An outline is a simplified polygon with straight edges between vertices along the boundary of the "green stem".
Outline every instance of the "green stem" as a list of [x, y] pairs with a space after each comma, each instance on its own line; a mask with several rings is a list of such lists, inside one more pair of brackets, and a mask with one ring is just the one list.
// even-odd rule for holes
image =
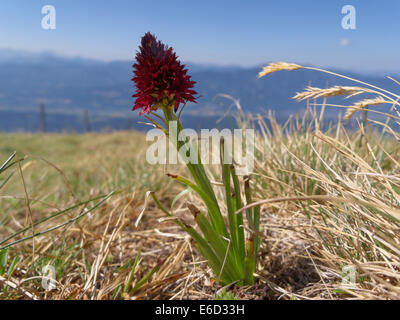
[[[237, 227], [238, 233], [238, 245], [240, 257], [240, 261], [243, 261], [245, 257], [245, 240], [243, 224], [243, 215], [241, 211], [240, 213], [236, 214]], [[235, 205], [235, 212], [241, 208], [242, 208], [243, 203], [242, 205], [241, 192], [240, 187], [239, 180], [236, 174], [235, 168], [232, 164], [230, 167], [232, 179], [233, 180], [235, 196], [234, 195]]]
[[246, 241], [246, 248], [247, 254], [245, 260], [245, 284], [248, 285], [253, 285], [255, 282], [254, 276], [254, 272], [256, 267], [256, 263], [254, 245], [254, 234], [249, 237], [251, 238]]
[[225, 140], [221, 139], [221, 158], [222, 172], [223, 182], [225, 189], [226, 202], [228, 214], [229, 228], [231, 236], [233, 250], [235, 254], [236, 264], [240, 267], [244, 265], [240, 261], [239, 244], [238, 233], [238, 226], [234, 208], [233, 203], [231, 185], [231, 175], [230, 166], [227, 162], [225, 158], [225, 150], [224, 141]]
[[[201, 162], [200, 154], [201, 153], [197, 152], [198, 156], [198, 162], [199, 163], [195, 164], [188, 162], [187, 166], [198, 188], [202, 190], [202, 194], [206, 194], [208, 199], [206, 204], [209, 210], [210, 214], [210, 219], [213, 226], [222, 236], [228, 237], [228, 232], [221, 213], [214, 191], [208, 178], [205, 172], [205, 170]], [[177, 121], [177, 137], [179, 137], [179, 134], [184, 130], [180, 122], [172, 111], [172, 108], [165, 107], [161, 110], [163, 110], [166, 121], [168, 125], [168, 133], [170, 133], [170, 127], [171, 121]], [[183, 147], [185, 143], [183, 141], [179, 141], [179, 139], [171, 139], [175, 145], [178, 151]], [[207, 201], [202, 197], [205, 202]]]
[[[222, 267], [222, 263], [213, 250], [207, 241], [192, 227], [185, 224], [181, 221], [175, 218], [175, 223], [179, 226], [187, 233], [191, 236], [193, 240], [197, 242], [198, 249], [203, 256], [208, 261], [210, 266], [213, 270], [216, 275]], [[154, 193], [151, 193], [153, 199], [157, 205], [167, 216], [172, 217], [172, 215], [162, 204]], [[221, 276], [221, 279], [226, 280], [225, 278]]]

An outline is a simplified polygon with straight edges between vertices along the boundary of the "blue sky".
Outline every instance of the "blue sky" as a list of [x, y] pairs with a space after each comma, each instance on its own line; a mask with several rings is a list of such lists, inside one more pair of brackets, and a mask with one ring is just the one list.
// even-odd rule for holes
[[[192, 0], [113, 1], [97, 0], [0, 0], [0, 48], [9, 48], [32, 51], [49, 51], [68, 56], [79, 56], [107, 60], [133, 59], [141, 36], [147, 31], [154, 33], [164, 42], [172, 46], [183, 61], [190, 62], [249, 66], [258, 65], [268, 61], [280, 60], [365, 71], [375, 71], [400, 70], [398, 33], [400, 29], [400, 1], [396, 0], [328, 0], [265, 0], [261, 1], [207, 0], [196, 1]], [[41, 25], [41, 7], [48, 4], [56, 7], [56, 30], [42, 30]], [[356, 7], [356, 30], [344, 30], [341, 25], [342, 16], [341, 9], [346, 3]]]

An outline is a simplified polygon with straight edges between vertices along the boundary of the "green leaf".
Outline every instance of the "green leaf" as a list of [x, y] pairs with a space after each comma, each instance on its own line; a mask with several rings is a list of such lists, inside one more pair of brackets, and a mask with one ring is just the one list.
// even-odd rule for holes
[[133, 278], [133, 276], [136, 270], [136, 268], [138, 264], [140, 258], [141, 250], [140, 248], [133, 263], [129, 276], [128, 280], [125, 286], [123, 291], [124, 293], [128, 292], [129, 289], [131, 285]]
[[3, 275], [5, 271], [6, 265], [7, 267], [8, 257], [8, 250], [4, 249], [5, 250], [0, 250], [0, 275]]
[[146, 282], [150, 280], [153, 275], [160, 269], [163, 263], [163, 262], [164, 261], [160, 262], [149, 272], [141, 279], [138, 281], [136, 285], [132, 288], [131, 292], [134, 292], [140, 289]]
[[194, 190], [203, 200], [209, 211], [210, 219], [214, 229], [221, 235], [225, 237], [229, 237], [227, 229], [221, 213], [218, 206], [216, 206], [210, 197], [206, 192], [190, 181], [180, 176], [174, 175], [170, 175], [173, 179], [180, 182]]
[[172, 202], [170, 212], [171, 210], [171, 214], [173, 214], [173, 209], [176, 202], [181, 198], [188, 193], [194, 191], [190, 188], [188, 188], [186, 189], [181, 192], [174, 198]]
[[[110, 194], [105, 196], [106, 195], [99, 196], [86, 201], [81, 202], [68, 208], [55, 213], [34, 223], [33, 222], [33, 227], [35, 227], [51, 219], [68, 212], [81, 206], [89, 203], [96, 200], [100, 199], [104, 197], [109, 197], [113, 194], [116, 194], [114, 193]], [[20, 234], [32, 229], [32, 225], [30, 225], [16, 232], [5, 238], [0, 241], [0, 245], [15, 237]], [[93, 210], [95, 208], [93, 208], [89, 210]], [[88, 213], [89, 211], [85, 212]], [[106, 200], [105, 198], [104, 201]]]
[[[99, 202], [89, 209], [80, 214], [76, 217], [69, 220], [65, 222], [50, 228], [44, 231], [40, 232], [34, 234], [21, 239], [15, 241], [0, 248], [0, 250], [5, 249], [14, 245], [33, 238], [47, 233], [53, 231], [66, 225], [74, 222], [78, 220], [92, 211], [102, 204], [105, 201], [115, 193], [111, 192], [104, 198]], [[21, 233], [21, 231], [20, 231], [16, 233], [15, 233], [6, 239], [0, 242], [0, 244], [4, 243], [7, 240], [13, 237], [17, 234]], [[28, 226], [25, 231], [30, 228], [33, 226]]]

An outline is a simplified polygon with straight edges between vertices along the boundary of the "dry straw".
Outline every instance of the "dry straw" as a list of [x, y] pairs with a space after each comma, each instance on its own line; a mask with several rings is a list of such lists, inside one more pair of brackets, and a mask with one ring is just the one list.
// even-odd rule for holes
[[[240, 299], [400, 299], [400, 175], [400, 153], [395, 123], [400, 119], [388, 113], [386, 122], [370, 121], [384, 128], [381, 133], [364, 129], [349, 131], [340, 121], [325, 131], [321, 116], [309, 110], [301, 117], [293, 117], [282, 126], [270, 113], [267, 118], [259, 114], [240, 123], [248, 127], [254, 122], [258, 127], [255, 138], [256, 157], [253, 177], [249, 186], [255, 189], [254, 200], [261, 204], [261, 232], [264, 236], [260, 248], [256, 287], [234, 288]], [[0, 138], [20, 151], [27, 145], [42, 157], [53, 159], [69, 179], [59, 178], [59, 172], [43, 161], [33, 163], [35, 170], [22, 170], [31, 202], [34, 222], [50, 216], [60, 208], [66, 208], [77, 202], [68, 190], [72, 190], [77, 198], [88, 199], [116, 187], [121, 190], [89, 215], [84, 216], [71, 225], [36, 237], [34, 254], [32, 242], [14, 246], [5, 260], [5, 272], [0, 277], [0, 299], [214, 299], [217, 286], [212, 280], [210, 269], [194, 247], [194, 243], [182, 238], [183, 232], [169, 219], [160, 220], [164, 215], [150, 199], [146, 212], [137, 229], [133, 225], [143, 209], [145, 189], [157, 190], [162, 203], [168, 204], [183, 187], [172, 183], [164, 176], [162, 167], [151, 167], [145, 162], [146, 142], [144, 135], [131, 132], [120, 132], [111, 134], [67, 135], [42, 135], [2, 134]], [[6, 215], [0, 233], [2, 239], [24, 226], [26, 203], [21, 179], [10, 179], [2, 188], [0, 205]], [[359, 110], [380, 103], [397, 103], [398, 96], [385, 90], [353, 79], [360, 87], [375, 91], [372, 96], [348, 107]], [[41, 266], [57, 264], [57, 290], [43, 290], [37, 276]], [[201, 208], [201, 199], [191, 191], [175, 203], [174, 212], [190, 221], [192, 217], [184, 204], [188, 201]], [[310, 69], [335, 75], [348, 80], [352, 79], [323, 70], [278, 62], [264, 69], [264, 75], [280, 70]], [[223, 204], [225, 196], [217, 169], [208, 166], [207, 171], [214, 174], [216, 197]], [[356, 282], [350, 286], [343, 286], [343, 266], [354, 268]], [[85, 204], [76, 208], [72, 216], [59, 216], [57, 222], [61, 224], [87, 208]], [[52, 227], [52, 219], [34, 228], [41, 231]], [[344, 96], [355, 94], [347, 87], [340, 87]], [[0, 151], [0, 158], [6, 159], [9, 155], [6, 148]], [[184, 170], [174, 166], [174, 174], [187, 174]], [[29, 236], [31, 228], [27, 228], [18, 238]], [[132, 190], [135, 185], [139, 192], [133, 197]], [[337, 94], [340, 89], [334, 89], [329, 94]], [[160, 257], [165, 263], [159, 266]]]
[[303, 67], [297, 64], [291, 63], [282, 62], [279, 62], [275, 63], [270, 63], [268, 66], [264, 67], [262, 71], [258, 74], [258, 78], [260, 78], [274, 72], [284, 70], [297, 70], [303, 68]]
[[366, 99], [356, 102], [353, 106], [349, 106], [346, 110], [344, 117], [344, 119], [349, 120], [351, 119], [355, 112], [362, 110], [365, 110], [366, 107], [371, 106], [376, 106], [380, 104], [388, 103], [392, 103], [390, 101], [386, 101], [383, 97], [380, 96], [372, 99]]
[[337, 96], [346, 95], [346, 99], [360, 94], [369, 92], [373, 92], [373, 90], [368, 89], [360, 87], [346, 86], [336, 86], [329, 88], [323, 89], [325, 88], [320, 88], [308, 86], [304, 92], [297, 93], [293, 98], [299, 101], [307, 99], [314, 99], [326, 97], [332, 97]]
[[[260, 72], [258, 76], [260, 78], [274, 72], [285, 70], [292, 70], [305, 69], [317, 71], [325, 73], [358, 83], [364, 85], [364, 87], [356, 86], [335, 86], [328, 88], [320, 88], [308, 86], [303, 92], [299, 92], [292, 98], [298, 101], [309, 99], [314, 99], [332, 97], [343, 96], [347, 99], [361, 94], [370, 93], [377, 95], [375, 98], [368, 98], [361, 100], [350, 106], [341, 106], [347, 108], [344, 119], [350, 120], [356, 111], [362, 110], [369, 106], [376, 106], [383, 103], [391, 103], [395, 107], [400, 106], [399, 102], [400, 96], [384, 89], [362, 81], [343, 75], [319, 68], [302, 66], [292, 63], [278, 62], [276, 63], [271, 63]], [[398, 81], [390, 77], [387, 77], [398, 84]]]

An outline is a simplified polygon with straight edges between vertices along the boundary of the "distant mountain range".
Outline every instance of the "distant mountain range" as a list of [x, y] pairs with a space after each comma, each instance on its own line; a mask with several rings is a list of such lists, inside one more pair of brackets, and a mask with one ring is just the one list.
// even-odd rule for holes
[[[135, 91], [131, 80], [133, 61], [122, 61], [104, 62], [90, 59], [61, 57], [51, 53], [30, 53], [8, 49], [0, 51], [0, 110], [9, 110], [18, 111], [37, 110], [40, 103], [45, 103], [47, 112], [68, 114], [86, 110], [92, 113], [111, 114], [128, 114], [133, 105], [132, 95]], [[301, 91], [308, 84], [318, 87], [339, 84], [348, 85], [353, 83], [327, 75], [306, 70], [299, 70], [290, 72], [284, 71], [275, 73], [257, 80], [257, 75], [262, 66], [247, 68], [235, 66], [224, 67], [187, 63], [192, 79], [197, 82], [195, 88], [199, 95], [197, 105], [188, 105], [186, 113], [206, 115], [221, 114], [226, 110], [221, 103], [228, 107], [231, 102], [222, 98], [214, 98], [221, 93], [228, 94], [239, 99], [244, 110], [251, 112], [260, 112], [267, 109], [275, 110], [278, 115], [284, 116], [304, 108], [305, 103], [297, 103], [290, 99], [297, 91]], [[343, 72], [358, 79], [399, 92], [400, 87], [393, 82], [381, 76], [365, 75]], [[330, 114], [335, 115], [338, 110], [332, 110]]]

